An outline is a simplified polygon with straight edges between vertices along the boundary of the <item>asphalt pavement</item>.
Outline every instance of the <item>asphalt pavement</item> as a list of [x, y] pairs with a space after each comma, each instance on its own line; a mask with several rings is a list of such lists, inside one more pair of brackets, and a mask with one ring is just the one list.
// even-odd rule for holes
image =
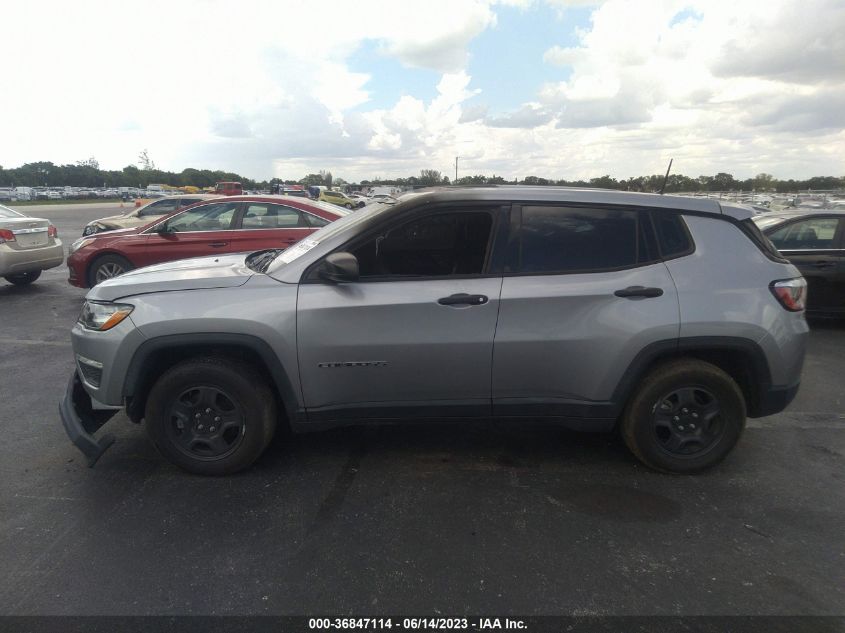
[[[662, 476], [639, 465], [614, 435], [577, 434], [537, 423], [424, 424], [344, 429], [293, 437], [278, 436], [268, 453], [249, 471], [226, 479], [189, 476], [163, 461], [140, 428], [120, 414], [108, 425], [118, 440], [92, 470], [64, 435], [56, 407], [74, 367], [68, 335], [86, 293], [67, 284], [65, 267], [46, 272], [31, 288], [0, 285], [0, 615], [426, 614], [709, 615], [845, 615], [845, 323], [814, 322], [802, 387], [793, 405], [782, 414], [751, 422], [737, 449], [720, 467], [698, 476]], [[84, 222], [120, 210], [113, 204], [27, 207], [28, 212], [52, 219], [66, 245], [79, 236]]]

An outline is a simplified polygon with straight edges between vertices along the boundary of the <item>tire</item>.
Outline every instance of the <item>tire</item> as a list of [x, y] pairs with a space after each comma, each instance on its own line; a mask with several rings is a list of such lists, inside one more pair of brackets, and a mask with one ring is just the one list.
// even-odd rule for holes
[[38, 270], [39, 271], [33, 271], [8, 275], [4, 277], [5, 280], [12, 284], [19, 286], [23, 286], [31, 284], [39, 278], [42, 271]]
[[344, 207], [350, 210], [354, 207], [353, 206], [351, 203], [347, 203], [343, 205], [345, 206]]
[[693, 473], [712, 467], [726, 457], [737, 443], [744, 429], [746, 417], [746, 406], [742, 392], [734, 380], [726, 373], [714, 365], [694, 359], [683, 359], [658, 366], [639, 383], [626, 408], [621, 423], [621, 433], [626, 444], [633, 454], [646, 465], [658, 471], [682, 474]]
[[258, 459], [272, 439], [276, 424], [276, 407], [273, 393], [265, 379], [249, 364], [227, 358], [201, 357], [181, 362], [162, 374], [152, 388], [146, 401], [145, 418], [148, 435], [165, 458], [186, 471], [203, 475], [228, 475], [247, 468]]
[[108, 254], [98, 258], [89, 266], [88, 275], [89, 286], [93, 287], [104, 280], [118, 276], [135, 268], [127, 259], [118, 255]]

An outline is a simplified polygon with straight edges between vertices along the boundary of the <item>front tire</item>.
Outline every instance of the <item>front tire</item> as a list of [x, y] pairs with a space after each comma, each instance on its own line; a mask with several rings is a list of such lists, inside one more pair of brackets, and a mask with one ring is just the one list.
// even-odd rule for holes
[[204, 475], [223, 475], [235, 473], [252, 465], [271, 441], [276, 425], [276, 409], [274, 395], [264, 378], [249, 364], [234, 360], [212, 357], [201, 357], [182, 362], [163, 373], [151, 390], [146, 403], [145, 417], [148, 434], [164, 457], [186, 471]]
[[712, 467], [726, 457], [736, 444], [745, 428], [746, 407], [743, 395], [735, 381], [725, 372], [712, 364], [694, 359], [684, 359], [663, 364], [654, 369], [640, 382], [623, 415], [620, 430], [627, 446], [638, 459], [653, 469], [678, 474], [694, 473]]
[[42, 271], [33, 271], [8, 275], [4, 277], [5, 280], [17, 286], [23, 286], [31, 284], [39, 278]]
[[92, 287], [106, 280], [120, 275], [135, 268], [127, 259], [118, 255], [110, 254], [98, 258], [90, 265], [88, 274], [89, 280], [89, 286]]

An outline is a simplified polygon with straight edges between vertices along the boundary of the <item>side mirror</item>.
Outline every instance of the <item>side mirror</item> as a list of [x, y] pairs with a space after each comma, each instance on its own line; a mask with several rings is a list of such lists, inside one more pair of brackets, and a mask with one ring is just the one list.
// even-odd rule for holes
[[322, 262], [318, 270], [318, 275], [321, 279], [335, 283], [342, 282], [353, 282], [359, 280], [359, 267], [357, 258], [353, 254], [346, 252], [337, 252], [329, 255]]
[[161, 234], [169, 234], [174, 232], [169, 227], [167, 222], [163, 222], [155, 227], [155, 232]]

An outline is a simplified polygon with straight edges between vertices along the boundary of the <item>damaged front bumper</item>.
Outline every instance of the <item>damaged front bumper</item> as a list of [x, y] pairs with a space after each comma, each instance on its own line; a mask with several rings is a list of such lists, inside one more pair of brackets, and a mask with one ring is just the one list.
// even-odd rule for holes
[[110, 435], [104, 435], [98, 439], [93, 436], [107, 421], [113, 417], [117, 410], [99, 410], [94, 408], [91, 397], [84, 388], [75, 370], [67, 387], [66, 393], [59, 406], [59, 410], [63, 425], [71, 441], [86, 457], [89, 467], [93, 466], [104, 452], [109, 448], [114, 441], [114, 437]]

